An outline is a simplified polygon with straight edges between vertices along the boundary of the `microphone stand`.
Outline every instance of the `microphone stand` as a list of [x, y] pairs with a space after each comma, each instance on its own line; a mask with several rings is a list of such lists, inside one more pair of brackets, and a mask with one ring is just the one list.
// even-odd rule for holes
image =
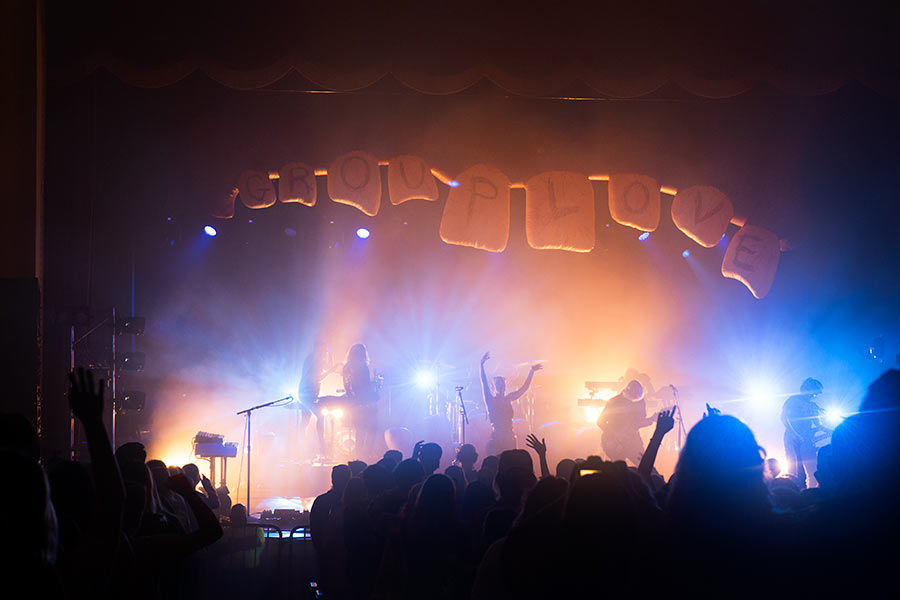
[[457, 386], [455, 389], [457, 393], [457, 398], [459, 402], [460, 412], [462, 418], [460, 422], [460, 445], [464, 445], [466, 442], [466, 426], [468, 422], [467, 414], [462, 395], [463, 387]]
[[247, 423], [247, 439], [246, 443], [247, 463], [247, 483], [246, 506], [247, 514], [249, 518], [251, 507], [250, 503], [251, 493], [251, 414], [255, 410], [276, 405], [287, 400], [293, 400], [293, 395], [288, 396], [243, 410], [236, 413], [238, 415], [246, 414]]

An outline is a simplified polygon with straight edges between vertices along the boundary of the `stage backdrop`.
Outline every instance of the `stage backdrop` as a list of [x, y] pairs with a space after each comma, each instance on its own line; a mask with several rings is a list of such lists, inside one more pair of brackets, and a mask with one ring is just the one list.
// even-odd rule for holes
[[[121, 383], [148, 390], [154, 451], [175, 462], [189, 459], [190, 437], [198, 430], [217, 431], [239, 441], [243, 424], [236, 410], [295, 391], [301, 360], [315, 338], [325, 338], [339, 357], [357, 340], [368, 344], [375, 365], [394, 386], [404, 386], [386, 424], [417, 424], [427, 393], [413, 389], [413, 373], [423, 361], [447, 364], [446, 382], [471, 381], [478, 357], [487, 349], [493, 352], [492, 371], [515, 379], [528, 361], [545, 360], [541, 422], [564, 421], [570, 429], [552, 441], [561, 453], [588, 453], [590, 444], [565, 445], [590, 424], [572, 408], [586, 380], [616, 380], [630, 367], [649, 374], [658, 388], [672, 382], [681, 390], [689, 423], [708, 400], [749, 421], [766, 447], [779, 449], [778, 394], [793, 392], [806, 375], [820, 375], [837, 401], [852, 408], [864, 383], [879, 367], [865, 362], [864, 348], [891, 317], [898, 295], [885, 270], [897, 252], [887, 175], [897, 152], [883, 142], [898, 131], [892, 103], [857, 87], [827, 97], [799, 98], [763, 89], [720, 103], [673, 96], [622, 101], [571, 101], [510, 97], [491, 86], [453, 97], [421, 95], [387, 82], [355, 94], [311, 94], [285, 80], [270, 88], [238, 93], [196, 74], [171, 87], [146, 92], [100, 73], [86, 82], [57, 90], [50, 110], [54, 125], [48, 145], [48, 304], [116, 306], [148, 317], [148, 333], [134, 345], [148, 353], [148, 370]], [[508, 237], [501, 253], [442, 242], [442, 222], [453, 188], [440, 183], [437, 199], [393, 203], [389, 165], [379, 167], [378, 215], [330, 199], [341, 196], [329, 177], [317, 177], [315, 206], [290, 201], [255, 211], [238, 202], [231, 220], [211, 219], [209, 205], [232, 191], [242, 172], [279, 170], [291, 161], [328, 170], [337, 158], [358, 149], [382, 161], [416, 155], [448, 177], [463, 177], [474, 165], [490, 165], [515, 184], [548, 172], [646, 174], [678, 191], [708, 185], [727, 195], [736, 213], [788, 243], [769, 294], [757, 301], [741, 283], [721, 276], [726, 250], [739, 229], [729, 226], [724, 243], [706, 249], [687, 237], [663, 208], [657, 229], [642, 243], [637, 229], [618, 222], [610, 210], [609, 182], [593, 181], [594, 231], [592, 251], [535, 250], [529, 240], [528, 189], [509, 189]], [[286, 448], [288, 413], [272, 411], [258, 420], [259, 448]], [[748, 402], [752, 386], [764, 380], [774, 389], [763, 403]], [[51, 325], [47, 332], [65, 362], [65, 327]], [[272, 454], [267, 482], [272, 490], [285, 457]], [[206, 223], [219, 228], [215, 239], [202, 235]], [[360, 226], [372, 232], [367, 241], [354, 236]], [[478, 398], [478, 387], [466, 387], [467, 398]]]

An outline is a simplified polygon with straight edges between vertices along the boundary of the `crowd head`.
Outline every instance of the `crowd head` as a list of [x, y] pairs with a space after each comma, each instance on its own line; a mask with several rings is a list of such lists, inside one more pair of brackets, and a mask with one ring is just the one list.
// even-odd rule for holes
[[[646, 581], [647, 591], [662, 592], [671, 579], [698, 593], [726, 590], [726, 595], [806, 588], [826, 592], [848, 582], [872, 590], [890, 571], [883, 545], [895, 542], [898, 527], [895, 474], [900, 466], [900, 371], [891, 370], [872, 383], [857, 412], [835, 429], [831, 442], [818, 449], [816, 472], [819, 488], [807, 489], [761, 449], [751, 429], [739, 419], [713, 410], [690, 429], [669, 482], [652, 468], [666, 427], [661, 419], [637, 468], [597, 456], [558, 459], [555, 476], [550, 474], [545, 443], [529, 445], [541, 461], [540, 478], [529, 450], [511, 448], [481, 459], [474, 444], [463, 444], [456, 450], [454, 463], [438, 474], [444, 449], [436, 442], [418, 443], [412, 459], [390, 449], [375, 465], [354, 460], [331, 468], [331, 488], [317, 498], [308, 517], [322, 591], [335, 597], [477, 597], [580, 596], [599, 592], [624, 593], [634, 581]], [[253, 520], [244, 504], [231, 505], [225, 486], [215, 490], [194, 463], [180, 467], [149, 458], [143, 444], [129, 442], [113, 451], [98, 422], [89, 423], [92, 464], [58, 460], [42, 467], [31, 424], [16, 416], [0, 415], [0, 461], [12, 486], [0, 498], [0, 510], [8, 516], [7, 537], [18, 542], [4, 547], [4, 565], [20, 565], [22, 573], [51, 575], [41, 580], [48, 595], [109, 595], [122, 580], [139, 581], [153, 598], [172, 567], [208, 545], [211, 557], [237, 547], [260, 547]], [[75, 406], [91, 393], [75, 385], [72, 408], [80, 418], [92, 418]], [[813, 568], [817, 577], [810, 583], [791, 576]], [[801, 391], [814, 395], [822, 385], [807, 379]], [[219, 517], [231, 528], [223, 543]], [[796, 568], [772, 571], [771, 562]]]

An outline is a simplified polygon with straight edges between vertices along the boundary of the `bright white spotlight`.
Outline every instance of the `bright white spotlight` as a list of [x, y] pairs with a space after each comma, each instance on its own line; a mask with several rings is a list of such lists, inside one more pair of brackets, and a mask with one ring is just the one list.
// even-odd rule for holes
[[370, 237], [370, 232], [368, 229], [364, 228], [360, 228], [356, 230], [356, 234], [358, 238], [362, 239], [366, 239]]
[[209, 225], [206, 225], [203, 229], [204, 233], [208, 236], [211, 237], [215, 237], [217, 234], [217, 230], [213, 227]]
[[344, 412], [342, 408], [335, 408], [331, 410], [331, 415], [336, 419], [340, 419], [344, 416]]
[[648, 232], [643, 232], [638, 236], [638, 240], [644, 242], [642, 241], [646, 241], [650, 237], [650, 233]]
[[588, 424], [595, 424], [599, 418], [602, 411], [600, 408], [596, 407], [588, 406], [584, 406], [583, 409], [585, 420]]
[[839, 409], [835, 407], [830, 407], [825, 409], [824, 414], [824, 420], [827, 426], [831, 427], [835, 427], [841, 423], [845, 417], [844, 413]]
[[748, 386], [747, 392], [747, 398], [755, 407], [762, 408], [769, 407], [776, 402], [778, 395], [774, 387], [767, 383], [762, 382], [758, 382]]
[[417, 385], [422, 388], [428, 388], [433, 387], [436, 381], [436, 378], [433, 372], [425, 369], [417, 371], [415, 379]]

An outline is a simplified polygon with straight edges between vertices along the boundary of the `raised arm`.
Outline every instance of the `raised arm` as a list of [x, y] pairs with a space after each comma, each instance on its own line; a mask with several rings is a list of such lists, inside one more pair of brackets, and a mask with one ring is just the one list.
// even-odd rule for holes
[[220, 507], [220, 503], [217, 492], [209, 479], [205, 475], [201, 475], [201, 483], [206, 495], [202, 497], [207, 505], [212, 509], [215, 510]]
[[532, 365], [524, 383], [520, 388], [508, 396], [509, 401], [514, 401], [526, 393], [530, 386], [535, 372], [542, 369], [542, 365], [538, 363]]
[[69, 397], [72, 413], [83, 425], [90, 455], [93, 478], [97, 500], [96, 504], [97, 518], [94, 529], [99, 547], [92, 550], [95, 554], [106, 553], [110, 559], [117, 546], [125, 500], [125, 488], [102, 417], [104, 406], [104, 381], [100, 380], [95, 387], [92, 372], [79, 368], [76, 373], [70, 373], [70, 386]]
[[492, 398], [492, 395], [488, 381], [485, 371], [485, 366], [486, 361], [490, 359], [490, 352], [486, 352], [481, 359], [480, 366], [480, 375], [482, 384], [483, 396], [486, 403], [489, 398]]
[[547, 459], [547, 446], [544, 438], [539, 440], [534, 434], [529, 434], [526, 439], [526, 445], [535, 451], [539, 458], [542, 479], [550, 475], [550, 471]]
[[166, 534], [143, 537], [140, 541], [144, 551], [161, 564], [169, 564], [179, 561], [191, 553], [211, 544], [223, 536], [223, 530], [215, 515], [195, 491], [188, 478], [181, 473], [168, 479], [170, 489], [181, 496], [185, 501], [197, 520], [198, 530], [187, 534], [178, 535]]
[[652, 486], [650, 477], [660, 445], [665, 435], [674, 428], [674, 413], [676, 409], [672, 408], [670, 411], [663, 410], [658, 413], [656, 428], [641, 459], [640, 463], [638, 467], [638, 472], [642, 479], [648, 486]]

